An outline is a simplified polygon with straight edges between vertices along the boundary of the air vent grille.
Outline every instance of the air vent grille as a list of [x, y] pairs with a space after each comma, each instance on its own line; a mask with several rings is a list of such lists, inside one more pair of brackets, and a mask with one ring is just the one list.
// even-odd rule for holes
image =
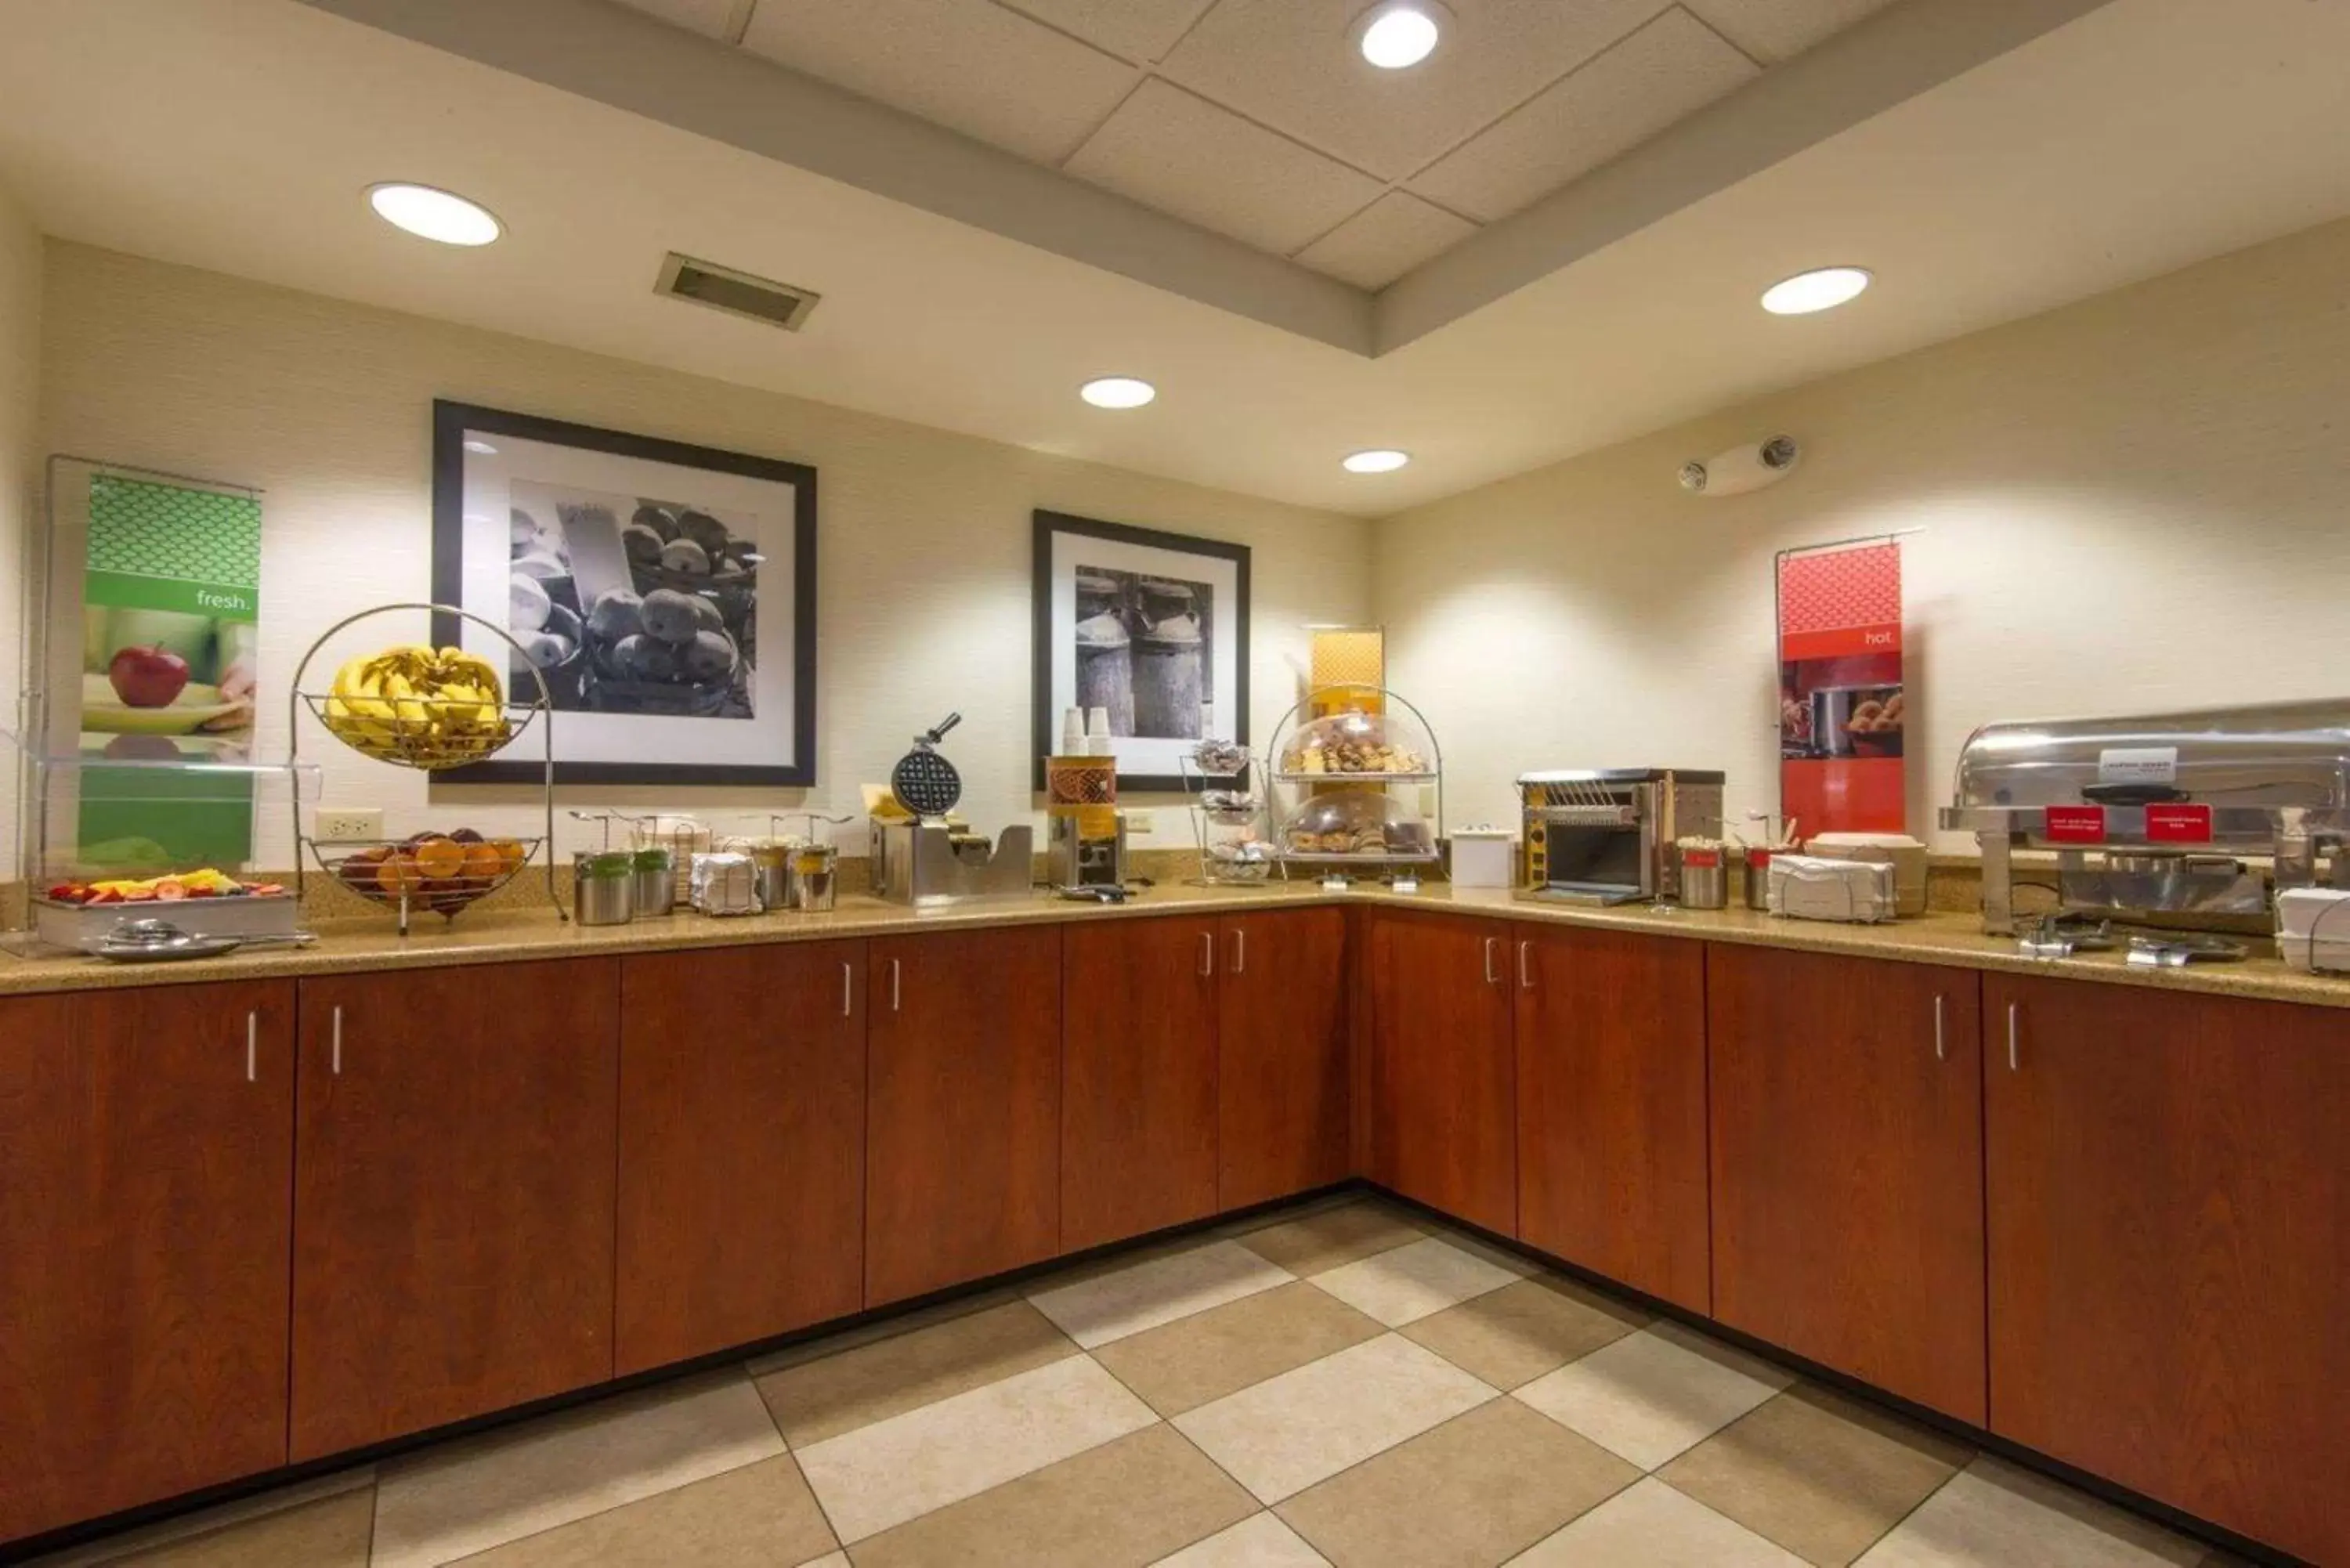
[[671, 252], [666, 257], [655, 291], [795, 331], [801, 327], [820, 298], [816, 293]]

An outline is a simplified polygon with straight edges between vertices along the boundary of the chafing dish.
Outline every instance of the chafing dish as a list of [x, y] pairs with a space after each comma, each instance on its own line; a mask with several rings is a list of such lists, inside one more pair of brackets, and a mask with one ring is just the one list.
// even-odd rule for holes
[[2270, 912], [2270, 875], [2247, 858], [2271, 858], [2276, 888], [2350, 884], [2350, 700], [2330, 700], [2142, 716], [1998, 723], [1976, 731], [1960, 752], [1952, 805], [1939, 814], [1943, 829], [1974, 832], [1981, 852], [1984, 930], [2014, 934], [2014, 850], [2054, 851], [2061, 910], [2163, 916], [2174, 924], [2214, 918], [2223, 926]]

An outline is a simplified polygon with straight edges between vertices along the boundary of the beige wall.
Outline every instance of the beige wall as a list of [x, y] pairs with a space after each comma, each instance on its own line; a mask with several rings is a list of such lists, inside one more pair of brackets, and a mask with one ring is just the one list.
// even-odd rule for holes
[[[807, 804], [856, 811], [858, 782], [883, 778], [910, 736], [952, 708], [966, 715], [949, 749], [966, 780], [965, 810], [987, 828], [1029, 815], [1031, 508], [1040, 507], [1246, 543], [1253, 548], [1253, 720], [1264, 732], [1293, 697], [1307, 621], [1357, 618], [1368, 609], [1368, 524], [1087, 464], [632, 363], [53, 241], [47, 250], [42, 439], [46, 448], [247, 483], [265, 488], [264, 691], [282, 694], [303, 648], [333, 618], [376, 602], [427, 597], [430, 552], [430, 402], [437, 396], [808, 462], [820, 471], [820, 780]], [[469, 791], [428, 804], [422, 775], [365, 762], [309, 729], [303, 745], [326, 763], [328, 804], [385, 805], [390, 831], [526, 822], [524, 796]], [[702, 811], [717, 822], [785, 793], [568, 791], [575, 804]], [[1162, 809], [1149, 847], [1190, 843], [1180, 812]], [[285, 714], [273, 700], [263, 711], [262, 751], [283, 752]], [[777, 354], [816, 351], [778, 336]]]
[[[0, 728], [14, 732], [20, 722], [16, 702], [21, 683], [21, 633], [25, 550], [37, 503], [37, 389], [43, 265], [40, 235], [4, 187], [0, 189], [0, 556], [9, 590], [0, 594], [0, 691], [7, 695]], [[5, 763], [5, 784], [0, 784], [0, 880], [14, 875], [17, 848], [16, 759]]]
[[[1958, 747], [1983, 722], [2350, 693], [2350, 223], [2343, 221], [2054, 312], [1835, 378], [1401, 514], [1378, 527], [1375, 601], [1392, 635], [1392, 680], [1428, 711], [1447, 754], [1451, 821], [1512, 820], [1514, 774], [1536, 766], [1665, 764], [1727, 769], [1731, 814], [1776, 804], [1771, 566], [1775, 548], [1877, 531], [1926, 528], [1905, 543], [1911, 648], [1909, 819], [1920, 832], [1945, 801]], [[1675, 488], [1679, 463], [1783, 431], [1804, 442], [1803, 466], [1776, 487], [1743, 497], [1700, 501]], [[1835, 332], [1832, 315], [1786, 322], [1788, 331]]]

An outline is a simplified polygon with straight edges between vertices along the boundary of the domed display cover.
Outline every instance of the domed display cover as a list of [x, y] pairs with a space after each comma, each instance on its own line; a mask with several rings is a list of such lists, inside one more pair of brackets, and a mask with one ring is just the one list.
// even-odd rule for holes
[[1282, 826], [1279, 842], [1284, 854], [1300, 857], [1423, 858], [1434, 855], [1433, 838], [1427, 822], [1405, 802], [1380, 792], [1346, 792], [1315, 795], [1293, 810]]
[[1437, 748], [1424, 726], [1410, 713], [1350, 711], [1330, 714], [1300, 725], [1282, 747], [1276, 765], [1284, 778], [1351, 777], [1357, 778], [1429, 778], [1436, 769]]

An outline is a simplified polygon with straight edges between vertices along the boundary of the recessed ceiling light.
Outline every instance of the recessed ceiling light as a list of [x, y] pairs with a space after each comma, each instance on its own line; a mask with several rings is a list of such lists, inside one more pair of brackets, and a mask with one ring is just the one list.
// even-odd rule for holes
[[1761, 303], [1766, 311], [1779, 315], [1801, 315], [1829, 309], [1851, 301], [1868, 287], [1873, 276], [1866, 269], [1852, 266], [1835, 266], [1801, 273], [1775, 284], [1762, 296]]
[[463, 246], [486, 245], [500, 237], [502, 230], [498, 220], [484, 207], [463, 197], [432, 187], [404, 182], [386, 182], [370, 187], [367, 195], [374, 211], [386, 221], [409, 233], [441, 243]]
[[468, 439], [462, 441], [463, 449], [468, 452], [483, 455], [495, 455], [498, 449], [490, 442], [477, 439]]
[[1430, 0], [1390, 0], [1369, 12], [1359, 25], [1357, 44], [1363, 57], [1373, 66], [1385, 69], [1402, 69], [1424, 60], [1437, 47], [1441, 33], [1440, 8]]
[[1126, 410], [1141, 407], [1155, 400], [1156, 389], [1150, 383], [1135, 378], [1112, 376], [1096, 379], [1084, 383], [1079, 395], [1089, 404], [1105, 409]]
[[1410, 460], [1409, 454], [1400, 450], [1389, 449], [1372, 449], [1354, 452], [1344, 458], [1342, 465], [1348, 472], [1367, 474], [1389, 472], [1406, 466]]

